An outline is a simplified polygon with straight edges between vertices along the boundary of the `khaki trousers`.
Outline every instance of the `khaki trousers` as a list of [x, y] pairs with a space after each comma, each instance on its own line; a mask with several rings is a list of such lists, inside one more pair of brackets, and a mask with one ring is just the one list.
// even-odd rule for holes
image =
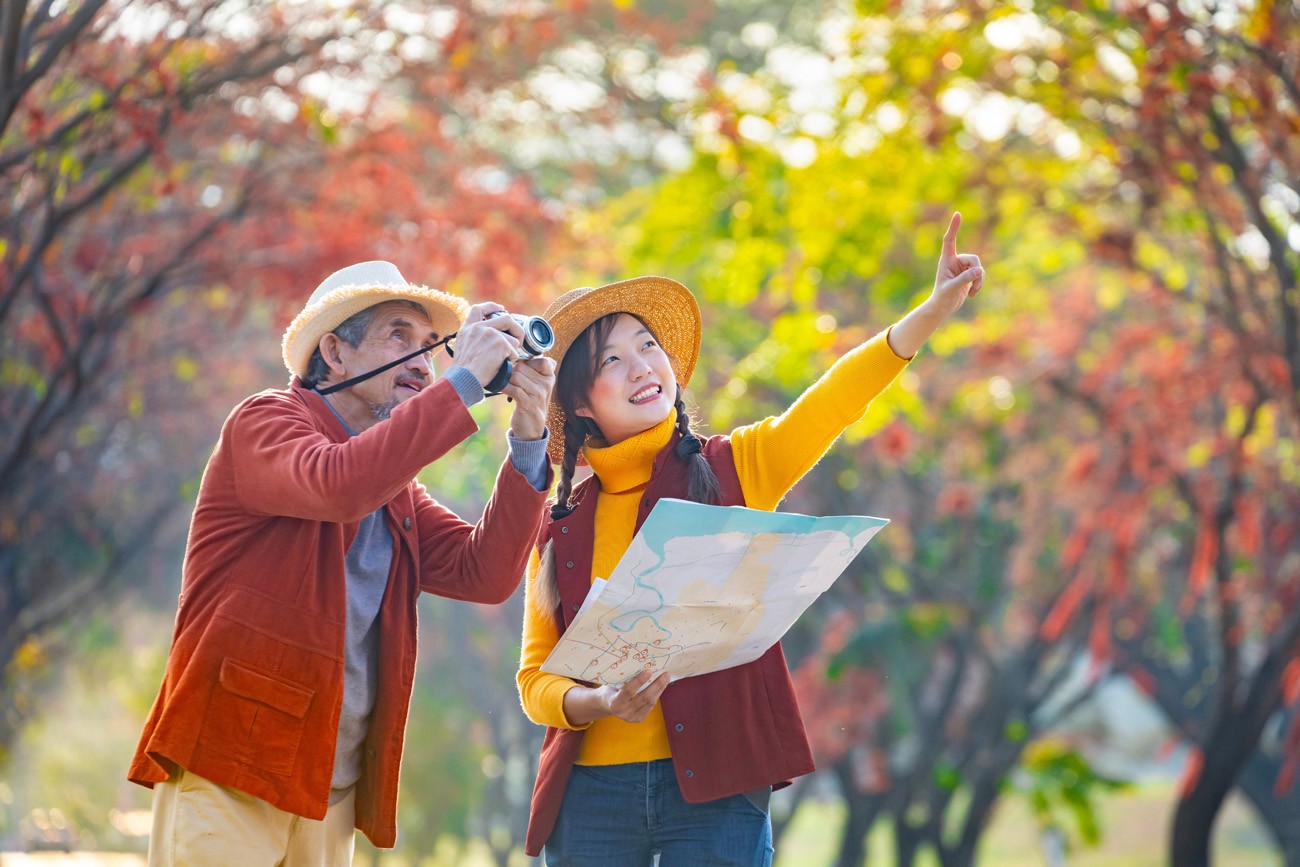
[[350, 792], [344, 800], [329, 807], [324, 820], [310, 820], [278, 809], [262, 800], [179, 769], [169, 781], [154, 785], [153, 822], [148, 855], [148, 867], [215, 867], [220, 864], [235, 867], [350, 867], [354, 850], [355, 792]]

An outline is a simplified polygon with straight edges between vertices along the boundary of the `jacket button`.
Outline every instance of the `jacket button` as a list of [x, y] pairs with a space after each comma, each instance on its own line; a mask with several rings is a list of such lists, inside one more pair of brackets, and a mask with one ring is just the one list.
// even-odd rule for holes
[[687, 770], [684, 775], [688, 778], [692, 778], [693, 776], [693, 770]]
[[679, 723], [675, 726], [676, 730], [676, 731], [680, 732], [684, 730], [684, 725]]
[[573, 605], [572, 606], [572, 611], [576, 613], [579, 609], [580, 608], [580, 604], [575, 604]]
[[569, 527], [565, 526], [561, 528], [561, 533], [566, 535], [569, 531]]
[[403, 525], [404, 529], [410, 530], [412, 525], [412, 521], [410, 517], [404, 518]]
[[566, 567], [568, 568], [572, 568], [574, 564], [572, 560], [566, 562]]

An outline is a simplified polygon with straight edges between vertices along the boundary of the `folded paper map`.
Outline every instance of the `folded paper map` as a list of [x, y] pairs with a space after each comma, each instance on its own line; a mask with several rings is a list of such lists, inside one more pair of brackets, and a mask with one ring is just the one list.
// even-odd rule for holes
[[644, 669], [670, 672], [674, 679], [725, 669], [757, 659], [778, 641], [811, 603], [837, 579], [887, 520], [863, 516], [814, 517], [665, 499], [657, 503], [608, 579], [595, 580], [583, 606], [543, 664], [542, 671], [600, 684], [619, 684]]

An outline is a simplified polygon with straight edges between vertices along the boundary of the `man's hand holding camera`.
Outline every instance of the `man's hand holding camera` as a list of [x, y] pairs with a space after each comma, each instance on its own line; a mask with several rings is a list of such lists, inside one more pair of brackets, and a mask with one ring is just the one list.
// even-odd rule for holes
[[455, 336], [455, 361], [457, 365], [470, 371], [484, 387], [495, 377], [503, 362], [515, 359], [524, 335], [522, 326], [510, 316], [497, 315], [505, 312], [505, 308], [493, 301], [473, 305], [464, 323]]
[[543, 356], [519, 351], [525, 344], [525, 326], [498, 304], [487, 302], [472, 306], [465, 323], [456, 335], [455, 363], [471, 372], [486, 389], [506, 361], [512, 364], [510, 379], [499, 391], [514, 400], [515, 406], [511, 421], [511, 433], [519, 440], [537, 440], [545, 434], [549, 399], [555, 384], [556, 367], [554, 361]]

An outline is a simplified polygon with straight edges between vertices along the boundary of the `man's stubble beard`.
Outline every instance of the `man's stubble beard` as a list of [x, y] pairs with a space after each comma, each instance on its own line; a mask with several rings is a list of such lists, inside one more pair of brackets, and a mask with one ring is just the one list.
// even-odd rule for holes
[[383, 421], [388, 419], [391, 415], [392, 410], [396, 407], [399, 402], [398, 398], [393, 398], [388, 401], [382, 403], [378, 403], [366, 400], [367, 405], [377, 421]]

